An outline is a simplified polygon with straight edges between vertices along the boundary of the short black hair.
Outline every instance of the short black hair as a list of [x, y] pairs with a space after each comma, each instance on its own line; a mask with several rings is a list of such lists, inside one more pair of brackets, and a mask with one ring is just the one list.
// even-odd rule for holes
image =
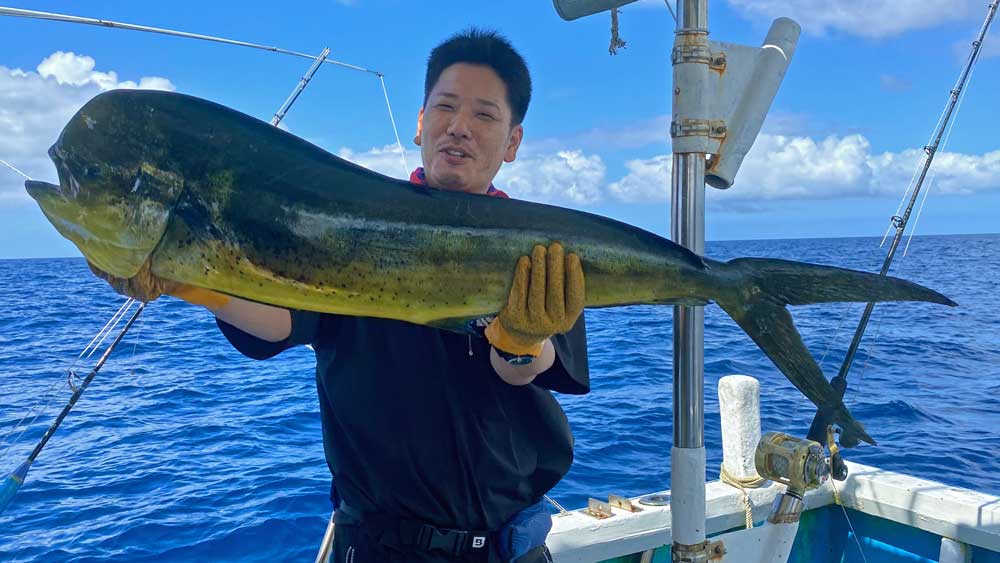
[[524, 118], [531, 98], [531, 80], [527, 66], [523, 58], [505, 37], [495, 31], [475, 28], [471, 28], [454, 35], [433, 49], [428, 60], [425, 81], [425, 106], [430, 93], [445, 69], [454, 64], [461, 63], [484, 65], [496, 72], [507, 87], [507, 99], [512, 111], [512, 125], [520, 124]]

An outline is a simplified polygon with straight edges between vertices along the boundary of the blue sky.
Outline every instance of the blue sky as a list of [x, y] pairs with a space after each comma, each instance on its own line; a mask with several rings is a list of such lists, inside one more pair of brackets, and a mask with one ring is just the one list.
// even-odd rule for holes
[[[229, 37], [313, 53], [329, 45], [332, 58], [384, 72], [390, 99], [410, 165], [420, 159], [411, 139], [422, 95], [424, 63], [432, 46], [468, 25], [488, 26], [504, 32], [527, 58], [534, 78], [534, 98], [525, 123], [525, 143], [517, 161], [503, 169], [497, 183], [515, 196], [607, 215], [664, 234], [668, 233], [669, 93], [673, 21], [662, 2], [642, 0], [621, 9], [621, 35], [629, 44], [614, 57], [608, 55], [609, 19], [607, 13], [564, 23], [546, 0], [495, 2], [387, 0], [348, 0], [276, 4], [272, 2], [196, 2], [178, 0], [168, 3], [97, 1], [16, 2], [14, 7], [79, 15]], [[759, 46], [774, 16], [793, 16], [805, 29], [762, 134], [731, 190], [710, 190], [706, 227], [708, 240], [834, 236], [881, 236], [905, 189], [986, 12], [986, 0], [712, 0], [710, 18], [711, 37], [716, 40]], [[38, 179], [53, 179], [54, 172], [44, 153], [74, 110], [92, 96], [109, 87], [153, 86], [208, 98], [268, 120], [310, 65], [307, 60], [199, 41], [88, 26], [0, 17], [0, 157]], [[918, 234], [1000, 232], [1000, 138], [994, 100], [1000, 88], [1000, 40], [991, 32], [945, 152], [939, 155], [929, 201], [920, 218]], [[375, 76], [325, 65], [287, 116], [286, 128], [328, 150], [395, 176], [403, 173], [380, 86]], [[0, 167], [0, 257], [74, 256], [77, 250], [57, 234], [26, 195], [17, 174]]]

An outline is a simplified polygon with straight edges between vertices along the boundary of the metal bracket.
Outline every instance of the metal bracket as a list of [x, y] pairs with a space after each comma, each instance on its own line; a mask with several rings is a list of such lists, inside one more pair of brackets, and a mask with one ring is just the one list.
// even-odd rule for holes
[[696, 44], [686, 44], [677, 46], [672, 49], [671, 58], [673, 65], [685, 63], [694, 63], [707, 64], [711, 69], [718, 70], [724, 70], [727, 64], [727, 60], [725, 52], [721, 52], [713, 53], [709, 46]]
[[632, 513], [641, 512], [642, 508], [633, 504], [630, 500], [620, 496], [612, 494], [609, 494], [608, 504], [612, 506]]
[[671, 137], [686, 137], [690, 136], [699, 137], [707, 137], [719, 139], [725, 138], [727, 132], [727, 128], [724, 121], [720, 120], [690, 119], [682, 119], [671, 123]]
[[707, 563], [713, 561], [721, 561], [726, 553], [727, 553], [722, 540], [713, 542], [706, 541], [699, 544], [691, 545], [686, 545], [674, 543], [671, 549], [671, 557], [673, 563]]
[[790, 524], [799, 522], [804, 506], [800, 493], [789, 487], [784, 493], [777, 496], [774, 500], [771, 513], [766, 521], [772, 524]]
[[597, 519], [606, 519], [614, 516], [611, 505], [602, 501], [592, 498], [588, 499], [588, 505], [584, 512], [589, 515]]
[[671, 56], [672, 63], [675, 65], [685, 63], [694, 63], [709, 64], [712, 60], [712, 55], [707, 45], [691, 44], [682, 44], [674, 47]]
[[711, 70], [725, 71], [727, 60], [726, 55], [723, 51], [718, 53], [713, 53], [709, 62], [709, 66]]

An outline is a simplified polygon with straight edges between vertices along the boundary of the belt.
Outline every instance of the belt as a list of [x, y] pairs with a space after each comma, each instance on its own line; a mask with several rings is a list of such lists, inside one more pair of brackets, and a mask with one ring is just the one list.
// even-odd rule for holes
[[496, 532], [490, 531], [473, 531], [439, 528], [418, 520], [398, 518], [377, 513], [364, 513], [348, 505], [342, 501], [336, 512], [343, 515], [348, 522], [354, 521], [371, 532], [375, 540], [384, 545], [397, 549], [423, 551], [437, 551], [456, 557], [475, 555], [487, 560], [491, 544], [495, 542]]

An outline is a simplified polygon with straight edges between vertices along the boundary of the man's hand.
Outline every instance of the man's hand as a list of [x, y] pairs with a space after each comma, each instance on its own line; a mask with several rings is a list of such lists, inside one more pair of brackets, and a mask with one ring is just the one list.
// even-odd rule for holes
[[585, 291], [584, 277], [579, 256], [573, 252], [565, 256], [561, 243], [553, 242], [548, 249], [541, 245], [535, 245], [531, 257], [523, 256], [518, 261], [507, 304], [485, 331], [486, 337], [494, 347], [509, 354], [539, 356], [542, 352], [544, 342], [553, 335], [568, 332], [573, 326], [583, 311]]
[[151, 273], [147, 265], [143, 266], [136, 275], [131, 278], [119, 278], [104, 272], [88, 261], [88, 265], [93, 273], [98, 277], [107, 281], [117, 293], [145, 302], [152, 301], [165, 294], [179, 298], [191, 304], [203, 306], [213, 311], [220, 309], [230, 301], [229, 296], [209, 290], [160, 278]]

